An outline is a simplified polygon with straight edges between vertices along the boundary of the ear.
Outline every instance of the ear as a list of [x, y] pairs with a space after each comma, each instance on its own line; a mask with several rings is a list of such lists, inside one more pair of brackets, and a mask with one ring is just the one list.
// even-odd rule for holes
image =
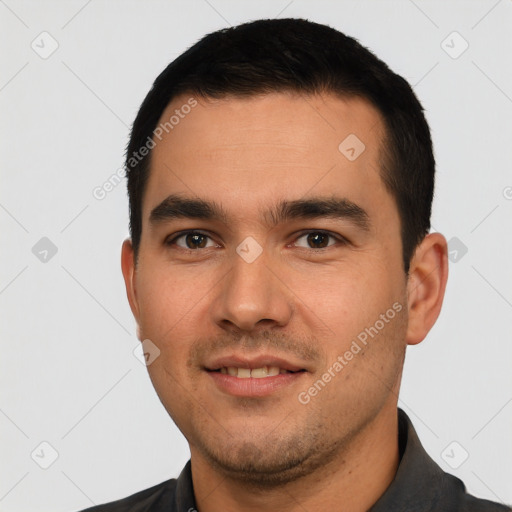
[[406, 340], [409, 345], [419, 344], [426, 336], [438, 318], [443, 301], [448, 275], [448, 267], [447, 244], [445, 237], [439, 233], [432, 233], [427, 235], [418, 246], [411, 261], [407, 286], [409, 319]]
[[[121, 256], [121, 264], [126, 290], [127, 296], [132, 313], [138, 325], [139, 325], [139, 309], [136, 288], [136, 270], [133, 247], [130, 239], [127, 239], [123, 242]], [[138, 333], [139, 329], [137, 329], [137, 334], [139, 338]]]

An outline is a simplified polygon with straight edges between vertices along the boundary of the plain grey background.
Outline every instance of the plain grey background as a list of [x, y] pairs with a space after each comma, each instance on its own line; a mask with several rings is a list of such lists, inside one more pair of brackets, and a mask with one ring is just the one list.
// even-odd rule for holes
[[68, 511], [119, 498], [178, 475], [189, 456], [187, 444], [159, 402], [142, 363], [133, 353], [138, 343], [120, 272], [120, 245], [127, 235], [128, 215], [124, 180], [99, 200], [92, 193], [121, 168], [130, 125], [154, 78], [170, 61], [208, 32], [257, 18], [303, 17], [330, 25], [360, 40], [413, 85], [431, 125], [438, 167], [433, 226], [450, 240], [450, 275], [443, 312], [426, 341], [408, 351], [399, 405], [410, 415], [427, 450], [442, 468], [463, 479], [471, 493], [497, 501], [512, 503], [512, 273], [510, 267], [512, 220], [512, 139], [511, 0], [451, 1], [310, 1], [298, 0], [236, 1], [218, 0], [164, 1], [88, 0], [48, 1], [0, 0], [1, 72], [0, 76], [1, 144], [0, 218], [2, 261], [0, 269], [1, 353], [0, 437], [1, 441], [0, 511]]

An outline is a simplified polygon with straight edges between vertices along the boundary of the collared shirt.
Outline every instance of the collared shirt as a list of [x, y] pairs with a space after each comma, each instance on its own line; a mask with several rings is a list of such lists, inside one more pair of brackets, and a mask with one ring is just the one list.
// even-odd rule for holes
[[[465, 487], [461, 480], [443, 471], [429, 456], [423, 448], [408, 416], [399, 408], [399, 434], [400, 462], [394, 480], [375, 504], [370, 508], [369, 512], [509, 512], [512, 508], [489, 501], [476, 498], [466, 493]], [[82, 512], [197, 512], [192, 482], [191, 463], [189, 460], [177, 479], [171, 479], [121, 500], [90, 508]]]

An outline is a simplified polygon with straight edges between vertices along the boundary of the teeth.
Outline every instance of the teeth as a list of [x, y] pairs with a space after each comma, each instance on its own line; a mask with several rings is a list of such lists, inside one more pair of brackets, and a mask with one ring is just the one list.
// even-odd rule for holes
[[247, 368], [238, 368], [238, 373], [237, 377], [240, 378], [250, 378], [251, 376], [251, 370]]
[[277, 366], [264, 366], [264, 367], [252, 369], [247, 368], [227, 367], [222, 367], [219, 373], [226, 374], [240, 378], [262, 378], [274, 376], [284, 373], [289, 373], [287, 370], [278, 368]]
[[[268, 375], [271, 376], [275, 376], [279, 374], [280, 373], [280, 369], [278, 367], [274, 366], [270, 367], [269, 367], [268, 371]], [[284, 373], [288, 372], [285, 370], [283, 370]]]
[[[268, 371], [267, 367], [263, 367], [263, 368], [252, 369], [250, 372], [250, 376], [254, 378], [263, 378], [268, 376]], [[240, 369], [238, 375], [240, 376]]]

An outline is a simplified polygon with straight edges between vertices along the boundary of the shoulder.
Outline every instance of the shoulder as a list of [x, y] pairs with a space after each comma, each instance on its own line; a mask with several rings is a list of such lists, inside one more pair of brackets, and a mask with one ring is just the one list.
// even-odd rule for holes
[[469, 494], [465, 494], [462, 500], [462, 504], [460, 508], [460, 512], [512, 512], [512, 508], [505, 505], [483, 499], [477, 498]]
[[172, 500], [175, 492], [177, 479], [170, 479], [147, 489], [138, 492], [122, 499], [100, 505], [96, 505], [81, 512], [140, 512], [168, 510], [167, 504]]
[[403, 411], [399, 409], [399, 438], [400, 462], [394, 480], [384, 494], [372, 509], [372, 512], [402, 511], [413, 512], [441, 511], [446, 512], [512, 512], [511, 508], [501, 504], [474, 497], [468, 493], [464, 484], [460, 479], [453, 475], [445, 472], [425, 451], [409, 418]]

